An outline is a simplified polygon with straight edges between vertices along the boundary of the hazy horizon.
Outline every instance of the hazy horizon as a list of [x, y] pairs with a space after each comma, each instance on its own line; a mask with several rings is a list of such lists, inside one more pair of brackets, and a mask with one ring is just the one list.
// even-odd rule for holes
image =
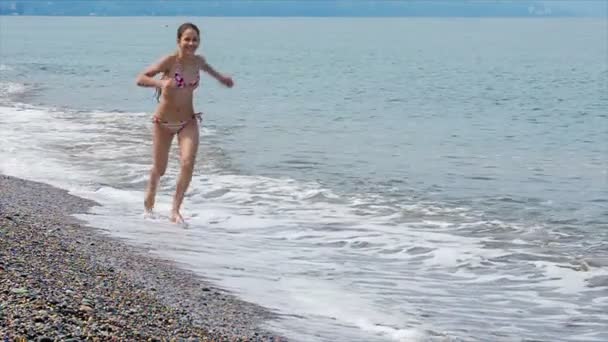
[[595, 0], [564, 1], [550, 0], [409, 0], [402, 1], [380, 0], [226, 0], [222, 1], [208, 0], [171, 0], [130, 1], [102, 0], [98, 1], [68, 0], [43, 1], [38, 0], [14, 0], [0, 2], [0, 15], [63, 16], [244, 16], [363, 17], [603, 17], [608, 17], [608, 2]]

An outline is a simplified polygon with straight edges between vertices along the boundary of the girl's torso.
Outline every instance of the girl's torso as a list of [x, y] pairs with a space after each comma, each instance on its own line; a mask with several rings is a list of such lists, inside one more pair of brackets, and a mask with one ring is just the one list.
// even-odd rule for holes
[[179, 61], [175, 56], [175, 61], [168, 74], [163, 75], [163, 79], [173, 78], [174, 87], [162, 90], [157, 109], [155, 115], [159, 118], [166, 121], [175, 121], [186, 120], [191, 117], [195, 112], [193, 106], [193, 96], [194, 90], [198, 87], [200, 80], [200, 69], [196, 60], [190, 61]]

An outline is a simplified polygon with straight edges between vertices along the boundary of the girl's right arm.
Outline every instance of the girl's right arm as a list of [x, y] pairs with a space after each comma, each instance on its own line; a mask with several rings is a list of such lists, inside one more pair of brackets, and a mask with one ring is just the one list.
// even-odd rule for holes
[[169, 69], [171, 59], [170, 55], [163, 58], [147, 67], [144, 71], [139, 74], [136, 79], [136, 85], [143, 87], [148, 87], [163, 88], [163, 82], [153, 78], [159, 73], [166, 73]]

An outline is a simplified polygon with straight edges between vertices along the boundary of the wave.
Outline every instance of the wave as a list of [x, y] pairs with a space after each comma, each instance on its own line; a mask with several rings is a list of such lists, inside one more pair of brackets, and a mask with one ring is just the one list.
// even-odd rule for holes
[[26, 85], [27, 84], [12, 82], [0, 82], [0, 99], [5, 98], [7, 98], [11, 96], [20, 95], [25, 93], [31, 88]]

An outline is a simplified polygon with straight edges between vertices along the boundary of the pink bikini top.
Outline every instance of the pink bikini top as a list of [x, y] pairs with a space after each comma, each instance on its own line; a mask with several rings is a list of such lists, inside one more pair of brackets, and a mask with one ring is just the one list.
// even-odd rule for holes
[[180, 88], [190, 87], [197, 88], [199, 83], [200, 78], [200, 74], [198, 71], [196, 76], [196, 80], [190, 82], [186, 82], [184, 77], [183, 76], [183, 69], [180, 63], [176, 61], [176, 70], [174, 74], [174, 78], [177, 84], [177, 87]]

